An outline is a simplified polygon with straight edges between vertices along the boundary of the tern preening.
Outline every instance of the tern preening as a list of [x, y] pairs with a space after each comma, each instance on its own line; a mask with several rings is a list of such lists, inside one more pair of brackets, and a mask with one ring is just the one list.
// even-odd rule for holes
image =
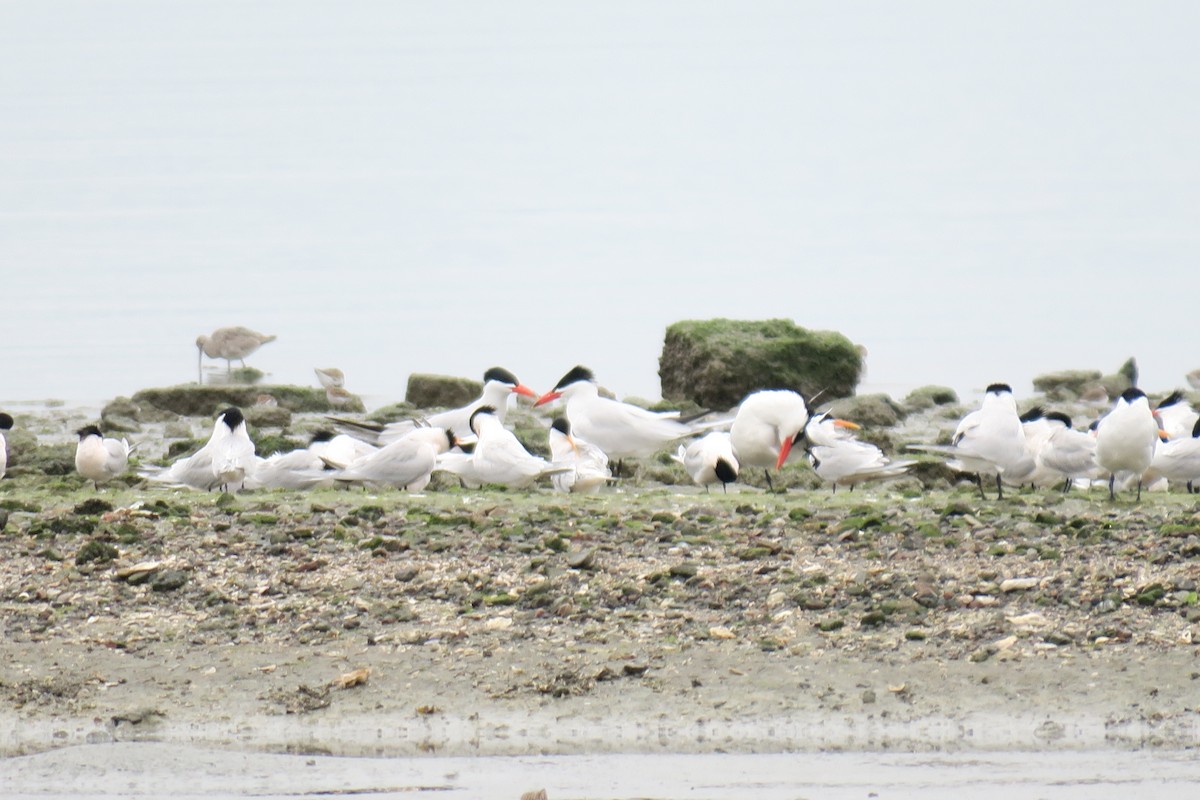
[[561, 492], [580, 493], [595, 493], [606, 483], [612, 479], [608, 456], [599, 447], [573, 434], [568, 420], [564, 417], [557, 417], [553, 421], [548, 432], [548, 444], [551, 455], [551, 463], [555, 466], [571, 467], [571, 469], [552, 475], [551, 480], [555, 489]]
[[1010, 385], [998, 383], [988, 386], [979, 409], [966, 415], [957, 426], [951, 445], [909, 445], [910, 449], [925, 451], [951, 457], [947, 465], [958, 471], [975, 475], [983, 498], [983, 477], [994, 477], [999, 499], [1003, 497], [1002, 480], [1018, 484], [1030, 476], [1037, 465], [1026, 449], [1024, 432]]
[[103, 437], [101, 430], [96, 425], [89, 425], [76, 431], [79, 437], [75, 457], [75, 464], [77, 472], [86, 479], [91, 480], [96, 488], [124, 472], [128, 464], [128, 458], [132, 449], [127, 440]]
[[1175, 390], [1155, 406], [1155, 415], [1158, 419], [1165, 434], [1172, 440], [1190, 437], [1192, 431], [1200, 416], [1181, 391]]
[[211, 358], [219, 358], [227, 361], [227, 373], [232, 372], [232, 360], [239, 360], [245, 368], [245, 358], [255, 352], [264, 344], [274, 341], [276, 336], [259, 333], [243, 326], [233, 326], [216, 329], [210, 336], [201, 335], [195, 340], [198, 351], [198, 382], [203, 384], [202, 373], [202, 358], [206, 355]]
[[244, 417], [239, 408], [229, 407], [218, 414], [210, 438], [202, 448], [190, 456], [178, 459], [165, 469], [143, 475], [153, 481], [171, 485], [186, 486], [207, 490], [217, 489], [236, 491], [242, 488], [248, 474], [252, 474], [256, 462], [254, 445], [248, 434]]
[[732, 447], [741, 467], [761, 467], [766, 471], [768, 486], [771, 486], [769, 468], [781, 469], [788, 460], [795, 446], [803, 437], [809, 414], [806, 402], [798, 392], [782, 389], [778, 390], [761, 390], [748, 394], [739, 405], [730, 429]]
[[611, 459], [646, 457], [662, 450], [673, 441], [701, 433], [722, 423], [691, 423], [680, 420], [677, 412], [653, 412], [634, 405], [601, 396], [593, 372], [582, 366], [576, 366], [565, 375], [550, 392], [543, 394], [534, 405], [541, 406], [560, 398], [565, 401], [565, 414], [573, 433], [596, 445]]
[[1100, 419], [1096, 432], [1096, 462], [1109, 476], [1110, 499], [1115, 499], [1115, 485], [1117, 481], [1123, 482], [1137, 478], [1137, 497], [1139, 501], [1143, 482], [1141, 477], [1151, 465], [1159, 438], [1159, 427], [1144, 392], [1136, 387], [1124, 391], [1110, 412]]
[[11, 430], [14, 424], [14, 419], [7, 413], [0, 412], [0, 480], [5, 476], [8, 461], [7, 442], [4, 431]]
[[522, 383], [513, 373], [503, 367], [493, 367], [484, 372], [482, 393], [476, 400], [466, 406], [425, 415], [420, 422], [409, 419], [383, 425], [338, 418], [332, 421], [354, 435], [365, 438], [377, 444], [386, 444], [396, 441], [422, 425], [458, 431], [470, 431], [470, 416], [481, 406], [492, 406], [498, 419], [504, 420], [510, 396], [515, 395], [536, 399], [538, 394]]
[[737, 480], [740, 467], [739, 461], [733, 450], [731, 435], [728, 431], [712, 431], [687, 444], [680, 444], [677, 453], [671, 457], [682, 464], [695, 484], [704, 486], [707, 493], [710, 485], [717, 483], [722, 485], [723, 491], [727, 491], [727, 485]]

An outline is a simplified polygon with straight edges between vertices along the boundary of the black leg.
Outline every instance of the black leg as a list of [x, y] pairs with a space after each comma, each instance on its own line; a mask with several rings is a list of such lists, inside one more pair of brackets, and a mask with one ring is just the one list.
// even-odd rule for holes
[[998, 494], [998, 500], [1003, 500], [1002, 483], [1001, 476], [997, 472], [996, 479], [996, 486]]
[[983, 488], [983, 482], [982, 475], [976, 472], [975, 477], [980, 493], [982, 499], [987, 500], [986, 495]]
[[1115, 493], [1114, 489], [1115, 479], [1115, 474], [1111, 474], [1109, 483], [1110, 493], [1110, 500], [1115, 500]]
[[769, 469], [764, 469], [764, 474], [769, 487], [769, 491], [773, 493], [775, 491], [773, 485], [770, 475]]
[[1136, 499], [1140, 502], [1140, 495], [1142, 487], [1142, 482], [1139, 477], [1137, 488], [1137, 495]]

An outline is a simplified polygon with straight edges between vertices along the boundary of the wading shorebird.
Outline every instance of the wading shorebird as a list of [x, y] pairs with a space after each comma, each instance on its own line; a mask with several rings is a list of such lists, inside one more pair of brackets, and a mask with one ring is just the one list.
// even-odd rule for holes
[[227, 374], [232, 372], [232, 360], [238, 360], [245, 368], [245, 358], [255, 352], [264, 344], [274, 341], [276, 336], [259, 333], [243, 326], [219, 327], [211, 336], [201, 335], [197, 337], [196, 344], [198, 351], [198, 383], [203, 383], [202, 374], [202, 359], [205, 355], [214, 359], [220, 358], [227, 361]]

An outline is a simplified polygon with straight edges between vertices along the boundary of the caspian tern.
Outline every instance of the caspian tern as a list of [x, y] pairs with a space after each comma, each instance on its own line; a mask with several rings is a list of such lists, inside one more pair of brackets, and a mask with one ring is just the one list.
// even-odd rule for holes
[[244, 358], [255, 352], [264, 344], [274, 341], [277, 337], [256, 332], [244, 326], [219, 327], [211, 336], [201, 335], [197, 337], [196, 344], [198, 351], [198, 382], [202, 384], [202, 357], [206, 355], [211, 358], [219, 358], [227, 361], [227, 373], [232, 371], [232, 360], [239, 360], [245, 368]]
[[1166, 398], [1159, 402], [1155, 409], [1155, 415], [1161, 424], [1161, 428], [1171, 440], [1189, 437], [1200, 416], [1180, 390], [1173, 392]]
[[634, 405], [601, 396], [593, 374], [588, 368], [577, 366], [565, 375], [551, 391], [542, 395], [534, 405], [541, 406], [560, 398], [565, 399], [565, 413], [573, 433], [596, 445], [611, 458], [622, 459], [648, 456], [660, 451], [673, 441], [705, 431], [721, 423], [690, 424], [679, 419], [677, 412], [652, 412]]
[[557, 417], [553, 421], [548, 432], [548, 443], [551, 456], [551, 463], [555, 466], [569, 466], [573, 469], [553, 475], [551, 481], [556, 491], [576, 493], [596, 493], [604, 484], [612, 479], [608, 456], [597, 446], [572, 434], [569, 422], [565, 417]]
[[1109, 476], [1110, 499], [1115, 499], [1115, 482], [1137, 479], [1137, 497], [1139, 501], [1142, 487], [1142, 476], [1151, 465], [1159, 438], [1159, 426], [1154, 416], [1145, 393], [1136, 387], [1124, 391], [1111, 411], [1099, 420], [1096, 433], [1096, 462]]
[[241, 488], [248, 472], [252, 473], [255, 463], [254, 444], [249, 438], [242, 412], [237, 407], [229, 407], [218, 414], [208, 442], [194, 454], [177, 460], [164, 470], [142, 475], [153, 481], [173, 485], [180, 485], [207, 490], [218, 488], [235, 491]]
[[0, 412], [0, 480], [5, 476], [8, 460], [7, 442], [4, 431], [11, 430], [14, 424], [14, 419], [7, 413]]
[[727, 484], [737, 481], [740, 465], [733, 449], [730, 431], [712, 431], [688, 444], [680, 444], [678, 451], [672, 458], [683, 465], [695, 484], [704, 486], [707, 492], [711, 484], [721, 483], [723, 491], [727, 491]]
[[906, 473], [916, 462], [910, 460], [894, 462], [887, 458], [877, 446], [854, 438], [851, 432], [859, 427], [855, 423], [835, 418], [826, 412], [813, 417], [805, 427], [805, 436], [809, 444], [807, 450], [810, 464], [819, 477], [831, 484], [834, 493], [839, 485], [854, 487], [860, 483], [897, 477]]
[[471, 428], [477, 438], [472, 456], [474, 477], [484, 484], [496, 484], [514, 488], [524, 488], [530, 486], [540, 477], [561, 473], [573, 472], [575, 467], [567, 465], [555, 466], [541, 457], [529, 453], [513, 433], [503, 426], [494, 409], [489, 406], [482, 406], [473, 413], [470, 419]]
[[762, 467], [766, 472], [768, 485], [772, 486], [768, 469], [773, 467], [778, 470], [787, 462], [795, 444], [802, 439], [810, 415], [804, 398], [796, 391], [784, 390], [760, 390], [748, 394], [739, 405], [730, 429], [732, 446], [741, 467]]
[[909, 449], [930, 452], [951, 457], [946, 464], [957, 471], [975, 474], [983, 498], [983, 477], [994, 477], [999, 499], [1003, 498], [1002, 479], [1018, 485], [1029, 477], [1037, 465], [1026, 449], [1025, 436], [1010, 385], [997, 383], [988, 386], [980, 408], [966, 415], [960, 422], [949, 446], [927, 445], [909, 445]]
[[1073, 430], [1069, 416], [1060, 412], [1048, 412], [1044, 418], [1050, 430], [1049, 435], [1038, 451], [1037, 460], [1039, 467], [1050, 470], [1062, 476], [1064, 493], [1078, 480], [1097, 480], [1102, 476], [1095, 459], [1096, 439], [1091, 433]]
[[388, 485], [417, 492], [428, 484], [439, 454], [446, 452], [457, 443], [452, 430], [435, 427], [422, 427], [355, 461], [333, 475], [337, 481], [381, 485]]
[[86, 479], [91, 480], [98, 490], [100, 483], [105, 483], [126, 470], [131, 447], [126, 439], [104, 438], [99, 428], [93, 424], [77, 430], [79, 439], [75, 456], [75, 464], [77, 472]]
[[521, 383], [513, 373], [501, 367], [493, 367], [484, 372], [482, 396], [466, 406], [425, 415], [420, 422], [409, 419], [382, 425], [338, 418], [332, 420], [355, 435], [377, 444], [386, 444], [396, 441], [422, 425], [460, 431], [469, 431], [470, 416], [480, 407], [489, 406], [493, 408], [498, 419], [504, 420], [509, 397], [514, 394], [531, 398], [537, 398], [536, 392]]
[[1190, 436], [1171, 440], [1157, 445], [1151, 465], [1144, 478], [1148, 483], [1160, 478], [1165, 478], [1169, 481], [1185, 484], [1189, 494], [1193, 491], [1193, 484], [1200, 480], [1200, 419], [1193, 426]]

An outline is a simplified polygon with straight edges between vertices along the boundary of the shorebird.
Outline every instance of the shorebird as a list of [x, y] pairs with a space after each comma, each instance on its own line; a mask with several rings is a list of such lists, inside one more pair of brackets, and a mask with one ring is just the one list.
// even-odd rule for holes
[[327, 389], [333, 387], [344, 387], [345, 377], [343, 371], [337, 368], [314, 368], [314, 371], [322, 387]]
[[141, 474], [153, 481], [177, 486], [181, 485], [208, 490], [219, 489], [236, 491], [241, 488], [248, 474], [252, 474], [255, 463], [254, 444], [249, 438], [244, 417], [237, 407], [229, 407], [218, 414], [210, 438], [202, 448], [192, 455], [177, 460], [165, 469]]
[[582, 493], [595, 493], [607, 482], [612, 479], [608, 456], [597, 446], [572, 434], [569, 422], [565, 417], [557, 417], [553, 421], [548, 432], [548, 443], [551, 456], [551, 463], [555, 466], [569, 466], [574, 468], [551, 476], [551, 481], [555, 489], [561, 492]]
[[747, 395], [739, 405], [730, 429], [733, 451], [742, 467], [760, 467], [764, 469], [769, 487], [773, 490], [769, 472], [770, 468], [781, 469], [791, 455], [793, 446], [802, 439], [809, 419], [807, 404], [799, 393], [790, 389], [756, 391]]
[[1026, 449], [1025, 436], [1010, 385], [999, 383], [988, 386], [979, 409], [966, 415], [960, 422], [949, 446], [929, 445], [909, 445], [909, 449], [924, 451], [951, 457], [947, 464], [953, 469], [975, 475], [982, 497], [986, 497], [983, 487], [983, 477], [994, 477], [999, 499], [1003, 498], [1002, 481], [1019, 484], [1030, 476], [1037, 465]]
[[233, 326], [216, 329], [210, 336], [201, 335], [195, 340], [198, 351], [198, 383], [203, 383], [202, 374], [202, 356], [227, 360], [227, 373], [232, 372], [232, 360], [239, 360], [245, 368], [245, 358], [255, 352], [264, 344], [274, 341], [277, 336], [258, 333], [243, 326]]
[[76, 471], [85, 478], [91, 480], [97, 490], [101, 484], [126, 471], [129, 455], [132, 449], [126, 439], [104, 438], [98, 426], [90, 425], [77, 430], [79, 439], [75, 456]]
[[723, 491], [727, 491], [727, 485], [737, 480], [740, 466], [732, 447], [731, 434], [727, 431], [713, 431], [687, 444], [680, 444], [677, 453], [671, 458], [682, 464], [695, 484], [704, 486], [707, 493], [710, 485], [718, 482], [722, 485]]
[[6, 472], [8, 458], [7, 447], [7, 443], [4, 431], [11, 430], [14, 424], [13, 418], [7, 413], [0, 412], [0, 479], [3, 478]]
[[1096, 461], [1103, 470], [1109, 474], [1110, 499], [1115, 499], [1115, 483], [1119, 479], [1123, 482], [1137, 477], [1137, 497], [1139, 501], [1143, 483], [1142, 476], [1151, 465], [1159, 438], [1159, 426], [1151, 409], [1145, 393], [1137, 388], [1131, 388], [1122, 393], [1112, 410], [1099, 421], [1096, 432]]

